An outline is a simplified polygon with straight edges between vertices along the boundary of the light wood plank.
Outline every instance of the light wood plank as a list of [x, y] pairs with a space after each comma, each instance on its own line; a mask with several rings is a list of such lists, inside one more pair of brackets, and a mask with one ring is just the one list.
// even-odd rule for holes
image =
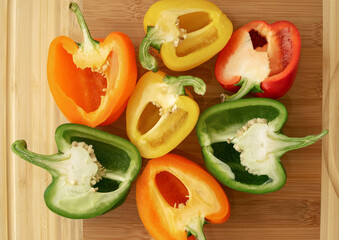
[[323, 68], [323, 122], [324, 128], [329, 129], [329, 134], [327, 139], [323, 143], [322, 183], [321, 225], [321, 240], [335, 240], [339, 239], [339, 173], [339, 150], [338, 146], [339, 134], [339, 109], [338, 111], [339, 101], [338, 95], [339, 89], [339, 18], [338, 14], [339, 10], [339, 0], [323, 0], [323, 55], [324, 59]]
[[12, 142], [18, 139], [26, 139], [29, 148], [33, 151], [45, 154], [51, 154], [57, 151], [54, 139], [54, 131], [60, 123], [65, 122], [65, 118], [60, 113], [50, 93], [46, 76], [48, 48], [51, 41], [57, 36], [62, 34], [66, 35], [70, 33], [69, 28], [74, 26], [74, 20], [68, 8], [69, 1], [49, 1], [39, 0], [35, 1], [15, 0], [9, 2], [8, 8], [3, 8], [7, 10], [8, 19], [7, 26], [8, 30], [7, 39], [7, 61], [8, 66], [5, 72], [5, 88], [4, 96], [8, 95], [4, 104], [8, 114], [4, 122], [6, 131], [5, 135], [7, 139], [5, 146], [7, 153], [3, 158], [2, 164], [7, 164], [7, 173], [4, 177], [6, 182], [7, 196], [3, 204], [7, 201], [8, 217], [3, 225], [7, 229], [3, 231], [8, 235], [0, 239], [26, 240], [37, 240], [82, 239], [82, 221], [66, 219], [55, 214], [46, 207], [43, 197], [44, 191], [52, 179], [47, 172], [16, 157], [9, 149]]
[[8, 0], [4, 0], [0, 2], [0, 32], [2, 33], [0, 37], [0, 155], [1, 159], [0, 164], [0, 225], [0, 239], [8, 239], [8, 221], [7, 223], [8, 214], [7, 189], [7, 131], [6, 126], [7, 120], [6, 116], [7, 104], [7, 81], [6, 83], [7, 75], [7, 20], [8, 14], [7, 16]]
[[[68, 11], [68, 1], [20, 0], [7, 1], [3, 0], [0, 12], [5, 21], [0, 22], [1, 32], [8, 32], [7, 36], [1, 35], [0, 59], [6, 63], [0, 66], [1, 75], [0, 120], [3, 127], [0, 131], [0, 150], [3, 161], [0, 166], [1, 176], [0, 205], [8, 207], [0, 208], [0, 239], [82, 239], [82, 221], [76, 221], [58, 217], [47, 209], [43, 200], [43, 192], [50, 180], [49, 175], [42, 170], [15, 157], [9, 150], [9, 146], [15, 139], [24, 138], [33, 151], [49, 154], [55, 152], [54, 133], [56, 126], [65, 121], [49, 92], [46, 76], [46, 65], [48, 45], [55, 36], [63, 34], [81, 42], [74, 16]], [[232, 214], [230, 220], [224, 224], [205, 226], [208, 239], [287, 239], [319, 239], [320, 231], [320, 190], [322, 195], [321, 239], [339, 239], [338, 226], [339, 204], [327, 173], [325, 163], [321, 161], [321, 142], [304, 149], [285, 154], [282, 160], [288, 175], [288, 180], [283, 189], [275, 193], [262, 195], [251, 195], [224, 188], [231, 202]], [[301, 136], [318, 133], [322, 130], [321, 120], [323, 115], [323, 127], [327, 127], [326, 122], [330, 122], [328, 113], [332, 108], [326, 110], [326, 99], [321, 96], [328, 96], [329, 75], [334, 71], [339, 59], [338, 34], [339, 18], [334, 19], [335, 23], [327, 24], [339, 10], [338, 0], [282, 0], [234, 1], [213, 0], [228, 16], [234, 24], [235, 29], [250, 21], [260, 19], [272, 22], [285, 19], [294, 22], [302, 34], [302, 50], [298, 75], [292, 89], [280, 101], [285, 104], [289, 112], [289, 119], [284, 128], [284, 133], [291, 136]], [[99, 0], [84, 2], [84, 14], [94, 37], [104, 37], [113, 31], [122, 31], [130, 36], [137, 52], [143, 35], [142, 18], [153, 0], [134, 0], [118, 1]], [[135, 183], [125, 203], [117, 209], [102, 216], [84, 221], [84, 239], [151, 239], [137, 215], [135, 203]], [[203, 97], [196, 97], [202, 110], [219, 102], [219, 94], [223, 91], [216, 81], [213, 71], [216, 57], [201, 66], [185, 73], [202, 77], [208, 84], [208, 93]], [[191, 135], [174, 151], [202, 165], [200, 150], [194, 131]], [[126, 138], [124, 114], [116, 123], [101, 129]], [[326, 141], [334, 143], [332, 134], [323, 143], [324, 160], [326, 154], [337, 152], [328, 150], [329, 145]], [[322, 70], [322, 36], [324, 36], [324, 67], [328, 72]], [[324, 34], [322, 30], [322, 2], [324, 6]], [[160, 62], [160, 68], [174, 75], [180, 74], [169, 71]], [[145, 72], [138, 64], [139, 77]], [[324, 77], [324, 88], [322, 92], [322, 78]]]

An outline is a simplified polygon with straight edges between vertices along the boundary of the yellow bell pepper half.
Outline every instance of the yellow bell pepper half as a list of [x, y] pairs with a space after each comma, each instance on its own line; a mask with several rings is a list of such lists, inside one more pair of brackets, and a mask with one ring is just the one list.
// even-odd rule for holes
[[146, 35], [139, 48], [139, 60], [144, 68], [156, 72], [158, 67], [156, 59], [147, 51], [152, 47], [160, 52], [164, 64], [170, 69], [176, 71], [185, 71], [194, 68], [210, 59], [224, 47], [230, 38], [233, 28], [231, 21], [226, 16], [215, 4], [205, 0], [162, 0], [152, 5], [147, 12], [144, 18], [144, 28]]
[[[192, 85], [194, 90], [197, 94], [204, 95], [206, 91], [206, 85], [202, 79], [190, 76], [184, 76], [174, 77], [166, 75], [160, 71], [156, 73], [149, 71], [140, 78], [132, 95], [128, 103], [126, 113], [126, 126], [127, 134], [131, 142], [137, 147], [144, 158], [154, 158], [163, 156], [172, 150], [184, 140], [193, 129], [198, 119], [200, 111], [198, 104], [193, 100], [192, 95], [183, 87]], [[191, 95], [187, 97], [186, 93]]]

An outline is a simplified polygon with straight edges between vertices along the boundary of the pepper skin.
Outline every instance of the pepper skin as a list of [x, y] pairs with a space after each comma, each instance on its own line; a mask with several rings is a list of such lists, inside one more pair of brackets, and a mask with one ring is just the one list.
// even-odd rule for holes
[[190, 97], [185, 95], [187, 90], [184, 89], [184, 86], [192, 85], [197, 94], [203, 95], [206, 90], [206, 85], [201, 79], [190, 76], [171, 77], [160, 71], [156, 73], [149, 71], [141, 77], [128, 103], [126, 114], [126, 128], [127, 134], [131, 142], [137, 146], [143, 158], [153, 158], [162, 156], [169, 152], [185, 139], [193, 129], [198, 119], [200, 111], [197, 103]]
[[160, 158], [149, 160], [143, 172], [137, 181], [136, 188], [136, 200], [139, 215], [144, 225], [153, 238], [157, 240], [185, 240], [190, 235], [195, 236], [195, 239], [201, 240], [205, 239], [203, 231], [203, 226], [207, 221], [211, 223], [222, 223], [226, 221], [230, 214], [230, 209], [228, 200], [223, 190], [215, 179], [198, 165], [178, 155], [172, 154], [168, 154]]
[[235, 100], [241, 98], [251, 91], [258, 97], [277, 99], [286, 94], [291, 87], [297, 74], [301, 44], [300, 35], [298, 30], [292, 23], [285, 21], [276, 22], [270, 25], [263, 21], [253, 21], [235, 31], [230, 40], [222, 51], [219, 53], [216, 64], [215, 71], [216, 78], [223, 88], [229, 91], [238, 93], [231, 96], [223, 95], [226, 101]]
[[118, 32], [114, 32], [108, 35], [106, 39], [99, 39], [99, 42], [91, 38], [89, 31], [78, 6], [74, 3], [70, 3], [70, 8], [77, 16], [84, 38], [84, 42], [78, 45], [74, 41], [67, 37], [63, 36], [58, 37], [52, 41], [49, 50], [47, 69], [49, 86], [52, 94], [59, 108], [70, 122], [81, 124], [93, 127], [100, 125], [107, 125], [112, 123], [119, 117], [126, 107], [128, 99], [135, 87], [137, 75], [137, 69], [133, 44], [126, 34]]
[[52, 182], [47, 188], [44, 194], [45, 203], [50, 210], [64, 217], [76, 219], [91, 218], [102, 214], [121, 205], [128, 194], [132, 181], [136, 178], [141, 167], [141, 157], [136, 147], [128, 141], [124, 139], [96, 129], [81, 125], [75, 124], [63, 124], [56, 129], [55, 138], [59, 152], [52, 155], [41, 155], [28, 151], [25, 140], [18, 140], [12, 144], [11, 148], [13, 152], [23, 159], [48, 171], [52, 176]]
[[197, 124], [196, 129], [199, 142], [202, 148], [202, 153], [207, 170], [223, 184], [236, 190], [252, 193], [266, 193], [275, 191], [279, 189], [285, 184], [286, 178], [285, 172], [280, 160], [280, 157], [288, 151], [308, 146], [314, 143], [327, 134], [327, 129], [318, 135], [312, 135], [302, 138], [291, 138], [279, 133], [287, 118], [287, 112], [285, 107], [277, 101], [271, 99], [257, 98], [236, 100], [231, 102], [226, 102], [210, 107], [202, 113]]
[[196, 67], [210, 59], [220, 51], [225, 46], [233, 31], [233, 27], [230, 21], [215, 4], [205, 0], [164, 0], [154, 3], [148, 10], [144, 18], [144, 28], [146, 36], [140, 44], [139, 53], [139, 60], [144, 68], [156, 72], [158, 68], [156, 59], [148, 53], [150, 46], [158, 50], [165, 65], [170, 69], [176, 71], [185, 71]]

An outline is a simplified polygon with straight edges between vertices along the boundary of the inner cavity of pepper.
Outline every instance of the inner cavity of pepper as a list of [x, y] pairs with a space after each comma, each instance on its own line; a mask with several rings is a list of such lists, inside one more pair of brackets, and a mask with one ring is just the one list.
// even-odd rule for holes
[[253, 48], [254, 49], [257, 51], [266, 51], [267, 49], [267, 45], [268, 43], [266, 37], [261, 35], [259, 32], [253, 29], [249, 32], [249, 36], [250, 35]]
[[[188, 112], [176, 107], [175, 104], [171, 109], [166, 109], [162, 108], [159, 104], [155, 102], [150, 102], [146, 107], [138, 120], [137, 129], [144, 136], [144, 140], [153, 148], [158, 147], [165, 143], [179, 131], [188, 117]], [[156, 132], [153, 134], [146, 134], [152, 131], [152, 129], [156, 129]]]
[[292, 59], [293, 51], [292, 38], [291, 33], [289, 28], [283, 28], [278, 31], [272, 36], [270, 42], [271, 46], [268, 52], [268, 46], [269, 44], [266, 37], [256, 30], [252, 29], [249, 33], [251, 39], [252, 45], [254, 50], [267, 52], [270, 64], [270, 68], [271, 70], [269, 76], [272, 76], [278, 74], [284, 70]]
[[284, 28], [277, 32], [276, 36], [279, 40], [279, 44], [281, 51], [281, 60], [283, 69], [286, 68], [290, 61], [291, 61], [293, 53], [293, 47], [291, 33], [289, 28]]
[[149, 102], [142, 113], [139, 119], [138, 123], [137, 128], [142, 135], [146, 133], [156, 125], [156, 124], [160, 119], [160, 108], [151, 102]]
[[57, 64], [55, 75], [59, 77], [55, 78], [58, 84], [66, 95], [73, 100], [74, 100], [77, 105], [87, 112], [92, 112], [98, 109], [101, 103], [101, 99], [106, 95], [107, 87], [108, 85], [112, 85], [112, 83], [108, 84], [108, 80], [113, 81], [115, 80], [117, 69], [117, 55], [112, 52], [108, 55], [107, 59], [103, 65], [99, 68], [90, 68], [90, 67], [82, 69], [77, 67], [73, 60], [72, 55], [62, 48], [62, 51], [59, 51], [60, 56], [56, 58], [62, 60], [62, 64]]
[[255, 175], [248, 172], [245, 167], [241, 164], [240, 159], [240, 153], [234, 149], [233, 145], [232, 143], [222, 142], [216, 142], [211, 144], [211, 146], [213, 150], [213, 155], [222, 162], [227, 165], [228, 165], [235, 177], [235, 181], [250, 185], [261, 185], [267, 183], [272, 180], [266, 175]]
[[208, 13], [204, 12], [194, 12], [178, 16], [176, 23], [180, 33], [179, 39], [177, 43], [175, 43], [176, 47], [176, 55], [179, 57], [183, 57], [189, 54], [207, 46], [217, 40], [218, 36], [217, 30], [213, 27], [207, 28], [203, 31], [197, 35], [198, 34], [192, 34], [195, 36], [190, 37], [190, 33], [196, 32], [208, 26], [212, 21]]
[[147, 135], [144, 139], [150, 146], [154, 148], [159, 146], [163, 144], [177, 132], [186, 120], [188, 116], [188, 112], [176, 107], [176, 105], [169, 109], [162, 108], [160, 104], [156, 102], [149, 102], [141, 114], [137, 124], [137, 129], [141, 135], [144, 135], [153, 129], [157, 124], [157, 130], [156, 134]]
[[175, 176], [171, 173], [166, 171], [161, 171], [163, 172], [158, 173], [155, 178], [156, 185], [160, 192], [163, 197], [169, 205], [175, 208], [184, 208], [187, 204], [189, 200], [189, 193], [185, 185]]
[[201, 29], [208, 25], [212, 20], [211, 19], [208, 13], [204, 12], [193, 12], [188, 14], [180, 15], [178, 18], [178, 25], [179, 29], [183, 29], [188, 33], [190, 33]]

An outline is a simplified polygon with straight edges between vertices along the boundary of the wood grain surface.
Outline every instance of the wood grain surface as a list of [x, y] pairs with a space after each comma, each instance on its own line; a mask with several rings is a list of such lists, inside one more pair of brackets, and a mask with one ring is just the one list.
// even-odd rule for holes
[[[135, 182], [124, 204], [114, 210], [96, 218], [85, 220], [70, 220], [58, 216], [48, 210], [43, 200], [43, 193], [51, 178], [45, 171], [14, 156], [9, 149], [11, 143], [18, 138], [26, 139], [29, 148], [34, 151], [47, 154], [55, 153], [54, 132], [57, 126], [66, 121], [55, 104], [48, 87], [46, 76], [46, 69], [48, 46], [52, 39], [60, 34], [70, 36], [77, 41], [81, 41], [80, 32], [75, 18], [68, 10], [69, 1], [19, 0], [0, 0], [0, 88], [0, 155], [0, 239], [28, 240], [81, 239], [90, 240], [151, 239], [138, 216], [135, 201]], [[335, 150], [337, 128], [332, 121], [338, 121], [338, 115], [329, 115], [338, 111], [337, 93], [329, 96], [330, 82], [339, 59], [338, 34], [338, 0], [283, 0], [279, 1], [265, 0], [250, 1], [211, 0], [229, 17], [236, 29], [252, 20], [264, 20], [270, 23], [280, 20], [292, 21], [298, 28], [301, 34], [302, 46], [299, 69], [295, 83], [289, 92], [279, 100], [286, 106], [289, 113], [288, 121], [283, 129], [285, 135], [299, 137], [318, 133], [330, 124], [336, 132], [324, 141], [286, 154], [281, 158], [288, 177], [285, 187], [275, 193], [256, 195], [239, 192], [223, 187], [231, 203], [231, 217], [226, 223], [205, 225], [206, 238], [210, 240], [231, 239], [268, 239], [272, 240], [319, 239], [320, 235], [322, 240], [339, 240], [338, 220], [339, 216], [339, 201], [332, 186], [325, 164], [329, 151], [330, 142]], [[121, 31], [129, 35], [138, 54], [138, 47], [144, 35], [142, 24], [144, 14], [154, 1], [148, 0], [98, 0], [94, 1], [84, 0], [82, 5], [84, 15], [94, 38], [105, 38], [111, 31]], [[200, 77], [207, 83], [207, 92], [204, 97], [194, 96], [202, 110], [219, 102], [219, 96], [223, 91], [214, 76], [215, 57], [204, 64], [192, 70], [182, 73], [169, 72], [160, 61], [159, 69], [173, 75], [188, 74]], [[184, 156], [204, 166], [199, 146], [194, 130], [173, 152]], [[127, 138], [125, 130], [125, 114], [119, 120], [111, 125], [99, 129]], [[138, 63], [138, 78], [145, 72]], [[325, 101], [328, 95], [332, 105]], [[325, 62], [323, 66], [323, 49]]]
[[6, 99], [7, 95], [7, 91], [5, 90], [7, 85], [7, 40], [8, 28], [7, 19], [8, 13], [7, 15], [8, 1], [0, 1], [0, 32], [2, 33], [0, 37], [0, 64], [0, 87], [1, 91], [0, 98], [0, 156], [2, 160], [0, 162], [0, 220], [0, 239], [8, 239], [8, 224], [7, 219], [8, 215], [7, 202], [7, 143], [6, 117], [7, 103]]
[[339, 90], [339, 7], [339, 0], [325, 0], [323, 7], [323, 54], [324, 52], [323, 66], [323, 126], [329, 130], [329, 135], [323, 142], [322, 180], [321, 225], [321, 239], [339, 239], [339, 152], [338, 142], [339, 132], [339, 123], [338, 119], [339, 115], [339, 100], [338, 96]]
[[75, 22], [68, 9], [69, 1], [50, 1], [38, 0], [34, 1], [16, 0], [11, 1], [2, 0], [0, 5], [1, 19], [0, 23], [1, 29], [0, 57], [1, 91], [0, 115], [1, 119], [0, 150], [1, 157], [0, 168], [1, 175], [0, 190], [0, 239], [31, 240], [39, 240], [82, 239], [82, 222], [63, 218], [49, 211], [44, 202], [43, 195], [46, 188], [51, 180], [51, 176], [45, 171], [15, 156], [10, 150], [11, 143], [18, 139], [25, 139], [30, 150], [44, 154], [51, 154], [57, 151], [54, 140], [54, 131], [65, 119], [58, 109], [50, 93], [46, 77], [48, 48], [51, 41], [57, 36], [63, 34], [67, 35], [72, 34]]
[[[287, 172], [288, 178], [285, 187], [278, 192], [262, 195], [254, 195], [235, 191], [224, 187], [231, 204], [231, 217], [226, 223], [218, 225], [209, 225], [205, 226], [206, 239], [277, 239], [281, 240], [294, 239], [319, 239], [320, 233], [321, 163], [321, 141], [309, 147], [291, 152], [283, 156], [282, 161]], [[292, 88], [280, 101], [285, 104], [289, 113], [289, 118], [283, 130], [286, 135], [299, 137], [320, 132], [322, 127], [322, 2], [311, 0], [307, 1], [299, 0], [270, 1], [266, 0], [252, 1], [229, 1], [213, 0], [230, 19], [236, 29], [250, 21], [259, 19], [272, 23], [279, 20], [287, 20], [293, 22], [300, 30], [302, 41], [302, 46], [299, 71], [295, 83]], [[144, 35], [142, 24], [144, 14], [154, 1], [113, 1], [99, 0], [97, 1], [84, 1], [83, 11], [90, 29], [94, 37], [103, 38], [113, 31], [122, 31], [129, 35], [135, 47], [137, 54], [139, 45]], [[135, 204], [135, 186], [134, 184], [125, 203], [117, 209], [102, 216], [88, 220], [84, 220], [84, 239], [150, 239], [139, 218]], [[214, 75], [214, 68], [216, 57], [202, 65], [184, 73], [200, 77], [207, 83], [207, 94], [203, 97], [195, 96], [200, 106], [202, 111], [208, 107], [220, 102], [219, 95], [224, 91], [217, 82]], [[180, 154], [202, 165], [202, 158], [199, 145], [194, 130], [186, 140], [179, 145], [173, 152]], [[123, 115], [116, 123], [101, 129], [120, 136], [126, 137], [125, 128], [125, 116]], [[169, 71], [164, 65], [160, 64], [159, 69], [176, 76], [182, 74]], [[139, 77], [146, 72], [138, 65], [138, 73]]]

